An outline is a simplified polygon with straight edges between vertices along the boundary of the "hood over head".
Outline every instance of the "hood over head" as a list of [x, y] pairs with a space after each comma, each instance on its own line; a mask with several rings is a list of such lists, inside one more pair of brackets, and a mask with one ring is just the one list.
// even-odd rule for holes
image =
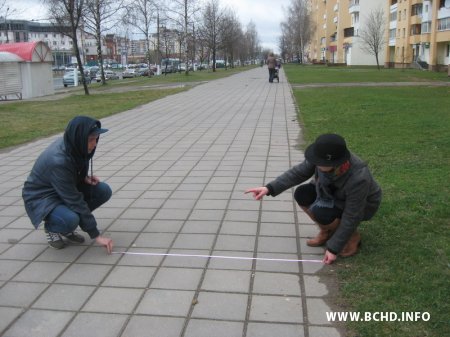
[[66, 149], [72, 158], [77, 162], [77, 166], [83, 167], [87, 161], [91, 159], [95, 152], [95, 148], [90, 154], [88, 151], [88, 138], [91, 133], [99, 134], [107, 131], [106, 129], [102, 129], [100, 121], [86, 116], [77, 116], [70, 121], [67, 126], [64, 135], [64, 141]]

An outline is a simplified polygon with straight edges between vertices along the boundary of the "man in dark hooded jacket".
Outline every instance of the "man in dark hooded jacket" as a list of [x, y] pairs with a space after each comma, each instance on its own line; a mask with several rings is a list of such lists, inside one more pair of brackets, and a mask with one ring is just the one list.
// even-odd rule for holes
[[110, 199], [112, 192], [107, 184], [99, 181], [93, 174], [91, 165], [91, 175], [89, 175], [89, 161], [92, 161], [100, 135], [108, 130], [102, 129], [100, 121], [84, 116], [77, 116], [70, 121], [66, 129], [63, 137], [56, 140], [38, 157], [24, 185], [22, 193], [26, 211], [36, 229], [43, 220], [48, 244], [53, 248], [60, 249], [66, 247], [62, 237], [73, 243], [83, 243], [85, 238], [74, 231], [78, 226], [99, 244], [106, 247], [109, 254], [112, 250], [113, 244], [111, 239], [100, 235], [95, 218], [91, 212], [106, 202]]

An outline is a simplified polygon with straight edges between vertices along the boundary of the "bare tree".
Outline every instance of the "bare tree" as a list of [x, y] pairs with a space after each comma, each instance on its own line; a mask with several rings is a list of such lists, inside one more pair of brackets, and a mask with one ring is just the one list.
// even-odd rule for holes
[[180, 36], [180, 44], [181, 48], [180, 53], [182, 52], [184, 57], [185, 67], [185, 74], [188, 75], [189, 73], [189, 58], [190, 54], [189, 47], [189, 38], [193, 36], [193, 30], [189, 29], [194, 26], [193, 25], [195, 21], [195, 15], [200, 9], [197, 3], [197, 0], [171, 0], [170, 3], [170, 7], [168, 13], [169, 17], [175, 22], [176, 26], [180, 28], [179, 31], [183, 33]]
[[220, 46], [223, 51], [226, 57], [226, 61], [225, 66], [227, 66], [227, 58], [233, 68], [234, 66], [234, 62], [235, 52], [238, 48], [239, 42], [243, 38], [243, 34], [240, 22], [238, 20], [236, 15], [233, 11], [229, 10], [224, 12], [224, 15], [220, 23], [221, 46]]
[[123, 1], [111, 0], [86, 0], [86, 9], [85, 22], [86, 28], [93, 32], [96, 40], [97, 48], [97, 57], [100, 68], [102, 85], [106, 84], [103, 64], [102, 43], [102, 33], [112, 28], [112, 26], [118, 21], [117, 12], [123, 8]]
[[48, 4], [49, 17], [53, 23], [55, 25], [61, 29], [61, 33], [68, 36], [72, 39], [73, 46], [81, 76], [84, 89], [86, 95], [89, 95], [89, 92], [86, 81], [78, 43], [77, 31], [80, 26], [80, 22], [84, 16], [85, 4], [85, 0], [44, 0], [44, 2]]
[[379, 55], [382, 51], [386, 42], [385, 39], [385, 21], [384, 10], [380, 7], [373, 11], [367, 16], [366, 20], [366, 24], [360, 30], [359, 35], [361, 40], [361, 44], [360, 49], [370, 54], [375, 56], [378, 70], [380, 70], [379, 59]]
[[244, 42], [246, 46], [246, 54], [247, 52], [246, 58], [251, 60], [255, 60], [258, 54], [259, 56], [261, 52], [260, 42], [256, 28], [256, 26], [253, 21], [250, 21], [247, 26], [244, 35]]
[[305, 49], [311, 38], [311, 34], [313, 30], [313, 26], [310, 18], [307, 1], [305, 0], [291, 0], [291, 3], [285, 12], [287, 17], [285, 21], [281, 23], [283, 38], [282, 40], [284, 44], [283, 47], [285, 52], [295, 53], [298, 60], [302, 62], [304, 57]]
[[206, 5], [203, 14], [203, 20], [202, 24], [201, 33], [211, 53], [213, 65], [213, 72], [217, 71], [216, 70], [216, 56], [220, 42], [221, 44], [219, 30], [220, 26], [220, 22], [223, 16], [223, 12], [220, 7], [218, 0], [210, 0]]
[[150, 34], [150, 30], [152, 25], [155, 18], [155, 13], [158, 13], [158, 5], [155, 1], [149, 0], [133, 0], [127, 8], [127, 13], [124, 18], [124, 22], [135, 28], [145, 36], [146, 44], [146, 56], [147, 62], [149, 69], [149, 77], [150, 75]]

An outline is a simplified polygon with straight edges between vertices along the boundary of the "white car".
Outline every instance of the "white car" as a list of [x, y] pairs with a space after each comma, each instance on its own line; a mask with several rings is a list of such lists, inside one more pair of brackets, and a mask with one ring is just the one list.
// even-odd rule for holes
[[[119, 79], [119, 75], [115, 72], [110, 70], [104, 70], [105, 80], [108, 80]], [[98, 71], [96, 76], [96, 80], [97, 82], [101, 82], [101, 71]]]

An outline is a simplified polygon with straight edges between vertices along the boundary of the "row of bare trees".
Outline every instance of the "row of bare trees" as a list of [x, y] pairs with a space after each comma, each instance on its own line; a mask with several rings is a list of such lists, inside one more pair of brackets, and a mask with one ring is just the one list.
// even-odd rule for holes
[[[243, 61], [256, 58], [260, 51], [260, 45], [255, 26], [251, 21], [244, 29], [233, 11], [220, 5], [220, 0], [209, 0], [202, 8], [197, 0], [173, 0], [169, 1], [161, 0], [42, 0], [48, 9], [49, 19], [58, 27], [65, 28], [60, 32], [72, 38], [75, 53], [84, 86], [85, 93], [89, 94], [84, 75], [83, 66], [80, 53], [77, 32], [84, 31], [92, 34], [96, 37], [98, 59], [102, 78], [102, 84], [106, 84], [103, 67], [102, 38], [109, 31], [114, 30], [117, 35], [126, 35], [130, 32], [138, 32], [145, 36], [147, 53], [146, 58], [150, 66], [152, 49], [156, 50], [156, 57], [152, 59], [159, 63], [163, 54], [161, 41], [164, 37], [160, 28], [169, 26], [178, 33], [181, 55], [184, 62], [186, 75], [189, 73], [189, 66], [197, 58], [201, 63], [207, 58], [213, 62], [213, 72], [216, 68], [216, 60], [219, 53], [232, 67], [235, 60]], [[156, 30], [157, 39], [156, 46], [151, 46], [151, 33]]]

